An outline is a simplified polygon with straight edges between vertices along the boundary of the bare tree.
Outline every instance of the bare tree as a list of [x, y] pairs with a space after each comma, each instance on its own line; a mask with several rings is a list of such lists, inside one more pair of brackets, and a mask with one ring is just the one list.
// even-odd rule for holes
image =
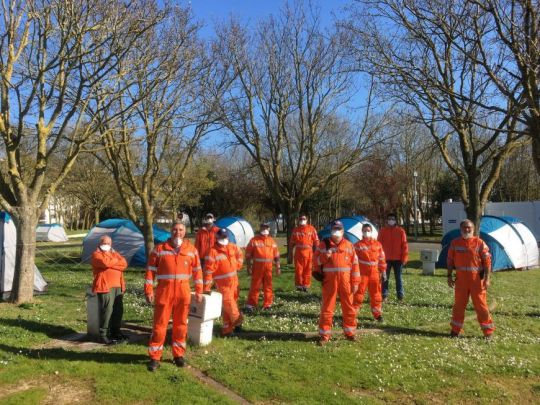
[[446, 164], [460, 182], [461, 195], [468, 217], [478, 225], [483, 208], [487, 201], [505, 160], [522, 142], [522, 135], [518, 129], [517, 113], [520, 106], [509, 104], [504, 111], [482, 107], [497, 95], [497, 90], [483, 73], [482, 67], [478, 62], [482, 49], [479, 44], [490, 36], [490, 29], [486, 21], [481, 27], [477, 26], [476, 7], [465, 1], [448, 2], [441, 0], [386, 0], [374, 1], [362, 0], [357, 7], [353, 8], [350, 20], [343, 23], [344, 32], [351, 46], [351, 53], [358, 60], [357, 68], [362, 71], [368, 71], [376, 75], [387, 96], [405, 103], [414, 109], [414, 118], [428, 128]]
[[[100, 126], [105, 148], [106, 163], [111, 171], [125, 206], [128, 217], [138, 226], [143, 234], [147, 253], [153, 248], [153, 224], [156, 208], [167, 207], [173, 194], [166, 190], [181, 188], [185, 174], [203, 136], [213, 129], [211, 92], [206, 90], [212, 78], [211, 73], [212, 64], [205, 54], [204, 44], [198, 39], [199, 26], [194, 23], [189, 9], [172, 8], [166, 19], [151, 30], [132, 47], [128, 59], [118, 66], [124, 80], [119, 86], [117, 102], [110, 109], [98, 111], [98, 116], [106, 121]], [[113, 122], [107, 120], [110, 115], [119, 117]], [[134, 104], [134, 108], [126, 111], [125, 105]]]
[[245, 148], [259, 169], [269, 194], [279, 206], [285, 216], [289, 237], [295, 220], [307, 198], [329, 185], [359, 162], [365, 149], [372, 142], [383, 120], [371, 120], [369, 102], [364, 121], [357, 127], [344, 115], [352, 113], [346, 107], [354, 93], [355, 81], [345, 68], [343, 55], [335, 32], [322, 32], [317, 14], [306, 13], [299, 2], [293, 7], [286, 6], [278, 18], [271, 17], [261, 22], [253, 33], [233, 21], [219, 32], [216, 53], [223, 67], [230, 75], [230, 87], [222, 94], [221, 109], [221, 122], [238, 144]]
[[[15, 277], [10, 301], [17, 303], [31, 301], [33, 294], [33, 287], [36, 225], [50, 198], [71, 168], [83, 146], [94, 132], [94, 125], [86, 113], [89, 97], [103, 80], [117, 80], [111, 73], [124, 57], [131, 44], [155, 22], [157, 15], [147, 8], [148, 2], [136, 1], [127, 3], [122, 1], [84, 0], [73, 2], [54, 0], [33, 0], [27, 1], [5, 0], [0, 5], [0, 132], [2, 139], [2, 153], [6, 158], [8, 170], [0, 174], [0, 205], [13, 216], [17, 229], [17, 243]], [[60, 167], [52, 172], [50, 162], [52, 155], [61, 156]], [[23, 145], [29, 153], [23, 160]]]

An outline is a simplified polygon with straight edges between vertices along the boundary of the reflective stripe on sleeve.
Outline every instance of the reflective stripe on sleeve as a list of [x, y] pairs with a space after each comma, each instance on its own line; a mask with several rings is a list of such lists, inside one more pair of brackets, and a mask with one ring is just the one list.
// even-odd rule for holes
[[350, 267], [337, 267], [335, 268], [323, 268], [323, 272], [350, 272]]
[[455, 269], [459, 271], [478, 271], [482, 269], [480, 267], [476, 267], [456, 266]]
[[148, 271], [156, 272], [157, 271], [157, 267], [155, 266], [147, 266], [146, 269]]
[[374, 266], [378, 264], [378, 262], [376, 261], [369, 261], [359, 260], [357, 261], [361, 264], [372, 266]]
[[158, 257], [159, 256], [165, 256], [174, 255], [176, 254], [172, 251], [160, 251], [156, 253]]
[[233, 277], [237, 275], [237, 272], [231, 272], [229, 273], [217, 276], [214, 277], [214, 280], [218, 280], [228, 278]]
[[145, 284], [152, 285], [153, 285], [153, 280], [149, 279], [145, 279]]
[[191, 278], [191, 275], [187, 274], [164, 274], [162, 275], [157, 275], [157, 280], [170, 279], [174, 279], [187, 280]]
[[274, 259], [257, 258], [254, 258], [253, 261], [256, 262], [263, 262], [268, 263], [273, 262]]
[[203, 284], [203, 280], [198, 279], [193, 281], [195, 282], [193, 283], [198, 284]]

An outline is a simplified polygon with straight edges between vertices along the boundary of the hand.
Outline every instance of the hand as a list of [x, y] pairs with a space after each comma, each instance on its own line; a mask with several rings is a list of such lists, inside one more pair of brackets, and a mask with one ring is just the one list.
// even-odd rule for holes
[[402, 261], [402, 263], [401, 263], [404, 268], [406, 266], [408, 262], [405, 260], [406, 261]]
[[331, 250], [327, 250], [325, 253], [326, 258], [329, 259], [330, 259], [332, 255], [332, 251]]
[[356, 291], [357, 293], [359, 287], [358, 285], [354, 285], [352, 288], [352, 293], [355, 294], [356, 294]]
[[154, 295], [152, 294], [150, 294], [145, 296], [146, 300], [146, 301], [148, 304], [152, 304], [154, 301]]
[[387, 276], [386, 271], [384, 271], [380, 273], [380, 278], [381, 282], [386, 282], [387, 278]]
[[484, 278], [483, 283], [483, 287], [487, 290], [489, 288], [490, 284], [490, 278]]
[[276, 268], [276, 274], [277, 276], [281, 275], [281, 269], [278, 265]]
[[203, 300], [203, 294], [200, 294], [196, 293], [195, 295], [195, 299], [197, 303], [201, 303]]
[[246, 268], [248, 276], [249, 275], [253, 274], [252, 273], [252, 268], [251, 266], [247, 266]]
[[455, 281], [453, 277], [452, 276], [448, 276], [450, 277], [447, 277], [447, 283], [450, 288], [454, 288], [455, 286]]

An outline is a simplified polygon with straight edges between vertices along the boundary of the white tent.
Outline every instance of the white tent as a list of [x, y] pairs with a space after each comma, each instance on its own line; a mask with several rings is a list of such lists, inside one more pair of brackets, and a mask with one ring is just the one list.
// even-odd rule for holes
[[67, 235], [62, 225], [54, 223], [56, 224], [39, 224], [36, 230], [36, 241], [41, 242], [64, 242], [68, 241]]
[[[1, 249], [0, 260], [0, 296], [4, 299], [8, 297], [11, 291], [13, 283], [17, 239], [16, 234], [16, 228], [14, 222], [6, 212], [0, 212], [0, 245]], [[43, 292], [46, 290], [47, 284], [36, 266], [34, 269], [34, 290], [37, 292]]]
[[254, 231], [250, 224], [244, 219], [240, 217], [225, 217], [217, 219], [219, 220], [214, 224], [218, 227], [227, 229], [230, 240], [238, 246], [242, 248], [245, 248], [249, 242], [254, 236]]

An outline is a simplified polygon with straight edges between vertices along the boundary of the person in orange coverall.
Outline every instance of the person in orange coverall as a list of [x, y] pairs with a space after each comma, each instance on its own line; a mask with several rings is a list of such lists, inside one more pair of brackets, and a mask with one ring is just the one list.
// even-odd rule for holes
[[246, 257], [247, 271], [251, 276], [251, 284], [249, 293], [244, 310], [245, 313], [252, 313], [258, 302], [259, 292], [262, 284], [263, 292], [263, 310], [270, 310], [273, 303], [272, 270], [273, 264], [275, 264], [276, 270], [276, 275], [281, 275], [280, 264], [280, 258], [278, 248], [274, 239], [269, 236], [270, 228], [269, 224], [263, 223], [260, 227], [260, 233], [251, 239], [246, 248]]
[[407, 264], [408, 258], [408, 246], [406, 234], [403, 228], [397, 225], [396, 219], [396, 215], [391, 213], [387, 217], [387, 226], [381, 228], [378, 235], [378, 240], [381, 244], [385, 254], [387, 267], [386, 272], [386, 278], [383, 283], [382, 292], [383, 301], [387, 299], [389, 284], [389, 279], [392, 268], [394, 269], [394, 273], [396, 284], [397, 300], [402, 301], [404, 297], [404, 290], [402, 276], [402, 268]]
[[98, 248], [94, 251], [91, 257], [91, 264], [94, 276], [92, 292], [97, 295], [100, 312], [99, 342], [105, 344], [112, 344], [121, 341], [127, 340], [127, 337], [121, 334], [120, 330], [123, 313], [123, 295], [125, 291], [125, 284], [123, 276], [123, 272], [127, 267], [127, 263], [124, 257], [117, 252], [112, 247], [112, 239], [108, 236], [101, 236]]
[[[179, 367], [184, 366], [184, 355], [186, 346], [187, 320], [191, 298], [190, 279], [194, 280], [197, 302], [202, 302], [203, 284], [202, 272], [198, 253], [194, 246], [184, 237], [186, 232], [185, 224], [177, 221], [172, 226], [170, 239], [156, 246], [149, 257], [145, 275], [145, 295], [148, 303], [154, 303], [154, 313], [153, 330], [149, 342], [148, 350], [151, 361], [148, 365], [148, 371], [154, 371], [159, 367], [168, 324], [172, 312], [173, 319], [172, 334], [172, 349], [175, 365]], [[154, 280], [157, 280], [158, 284], [154, 295]]]
[[319, 242], [318, 236], [316, 230], [312, 225], [308, 224], [308, 220], [306, 215], [299, 215], [298, 226], [293, 229], [289, 245], [290, 249], [295, 249], [294, 259], [295, 273], [295, 285], [297, 290], [300, 291], [307, 292], [311, 285], [311, 280], [313, 252], [316, 248]]
[[210, 250], [215, 244], [215, 236], [219, 229], [214, 223], [215, 219], [213, 214], [209, 213], [205, 215], [205, 216], [202, 222], [203, 226], [197, 231], [195, 238], [195, 247], [198, 251], [202, 266], [204, 266], [204, 259], [208, 254]]
[[386, 262], [384, 252], [380, 243], [373, 238], [372, 228], [370, 224], [364, 224], [362, 227], [362, 239], [354, 245], [358, 260], [360, 269], [361, 279], [358, 290], [354, 296], [353, 303], [358, 312], [363, 302], [366, 290], [368, 290], [370, 299], [371, 309], [373, 316], [379, 322], [383, 322], [382, 309], [382, 302], [381, 285], [386, 275]]
[[336, 301], [338, 294], [341, 303], [343, 322], [343, 332], [348, 340], [354, 341], [356, 328], [356, 312], [353, 302], [353, 295], [357, 292], [360, 279], [360, 272], [356, 255], [353, 244], [344, 238], [344, 228], [341, 221], [336, 220], [331, 223], [331, 237], [327, 240], [323, 240], [319, 245], [315, 253], [315, 267], [314, 272], [322, 272], [323, 277], [322, 286], [322, 300], [319, 324], [319, 345], [324, 345], [330, 340], [333, 317]]
[[227, 230], [223, 228], [218, 231], [216, 235], [216, 243], [210, 250], [205, 259], [204, 274], [204, 292], [210, 292], [213, 280], [216, 283], [218, 290], [222, 295], [222, 307], [223, 327], [221, 333], [222, 336], [230, 336], [233, 332], [239, 332], [241, 328], [243, 317], [238, 307], [238, 279], [237, 272], [241, 269], [243, 262], [243, 255], [241, 249], [233, 243], [229, 241]]
[[[454, 239], [450, 245], [447, 258], [447, 274], [449, 287], [454, 288], [455, 296], [451, 324], [451, 337], [458, 337], [462, 331], [466, 307], [471, 296], [478, 321], [486, 339], [490, 339], [495, 327], [487, 305], [487, 290], [490, 284], [491, 258], [488, 247], [484, 241], [474, 235], [474, 223], [467, 219], [460, 223], [461, 237]], [[456, 276], [454, 280], [452, 273], [455, 268]]]

